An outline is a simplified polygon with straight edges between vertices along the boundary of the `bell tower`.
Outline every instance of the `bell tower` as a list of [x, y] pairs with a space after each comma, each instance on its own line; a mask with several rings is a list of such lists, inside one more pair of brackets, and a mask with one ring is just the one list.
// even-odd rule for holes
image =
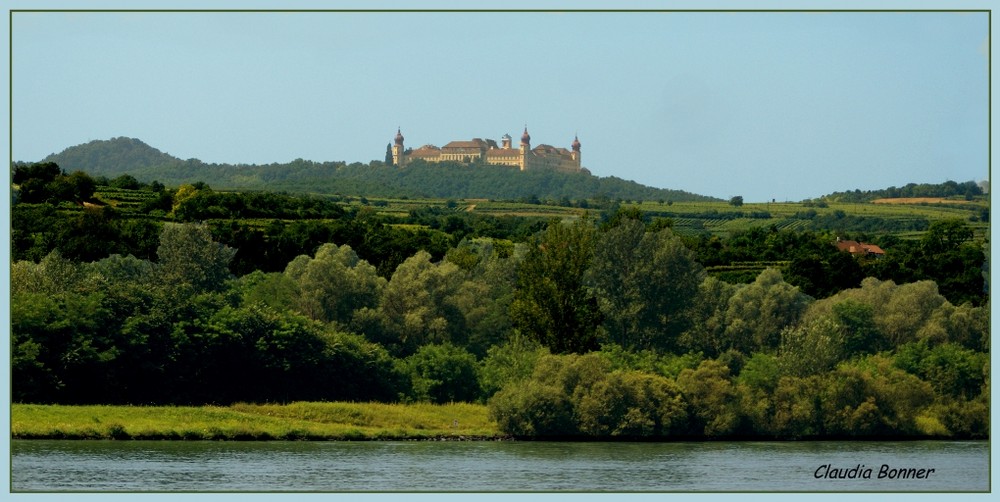
[[574, 140], [571, 146], [572, 150], [572, 157], [575, 161], [578, 168], [582, 168], [581, 157], [581, 144], [578, 139], [577, 135], [575, 135]]
[[527, 167], [528, 157], [530, 154], [530, 136], [525, 125], [524, 131], [521, 137], [520, 142], [520, 148], [519, 150], [520, 154], [520, 170], [525, 171]]
[[393, 164], [398, 167], [402, 167], [405, 165], [406, 159], [404, 155], [404, 139], [399, 128], [397, 130], [397, 134], [394, 139], [394, 143], [392, 147], [392, 152]]

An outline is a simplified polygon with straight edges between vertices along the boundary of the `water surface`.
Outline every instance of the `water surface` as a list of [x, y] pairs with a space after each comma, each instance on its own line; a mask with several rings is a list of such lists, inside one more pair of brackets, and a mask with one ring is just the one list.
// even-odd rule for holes
[[[406, 492], [581, 491], [585, 492], [754, 491], [920, 491], [989, 491], [989, 445], [986, 441], [923, 442], [704, 442], [698, 443], [456, 442], [411, 441], [381, 442], [48, 441], [42, 440], [12, 440], [12, 491], [26, 491], [275, 492]], [[891, 469], [925, 469], [923, 479], [878, 479], [882, 464]], [[828, 479], [823, 473], [848, 473], [857, 466], [855, 479]]]

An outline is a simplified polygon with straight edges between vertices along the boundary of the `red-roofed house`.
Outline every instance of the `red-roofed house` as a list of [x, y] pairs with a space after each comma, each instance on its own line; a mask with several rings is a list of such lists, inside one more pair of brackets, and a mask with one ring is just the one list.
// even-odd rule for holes
[[878, 246], [873, 244], [863, 243], [851, 240], [841, 240], [839, 237], [836, 244], [839, 250], [848, 252], [854, 255], [880, 257], [884, 256], [885, 252]]

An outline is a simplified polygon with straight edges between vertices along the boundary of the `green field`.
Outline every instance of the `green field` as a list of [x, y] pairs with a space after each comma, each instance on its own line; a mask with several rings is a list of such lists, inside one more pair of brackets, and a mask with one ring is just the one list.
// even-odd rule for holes
[[489, 421], [485, 405], [462, 403], [438, 405], [424, 403], [408, 404], [352, 403], [294, 403], [290, 404], [236, 404], [229, 406], [120, 406], [88, 405], [84, 406], [13, 404], [11, 410], [11, 433], [13, 439], [169, 439], [202, 440], [378, 440], [403, 439], [485, 439], [502, 437], [493, 421]]

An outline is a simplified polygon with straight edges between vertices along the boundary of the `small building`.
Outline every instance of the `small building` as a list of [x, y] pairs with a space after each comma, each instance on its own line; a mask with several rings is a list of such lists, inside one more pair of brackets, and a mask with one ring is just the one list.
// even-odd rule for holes
[[848, 252], [856, 256], [868, 256], [878, 258], [884, 257], [885, 252], [878, 245], [871, 244], [850, 240], [843, 240], [838, 238], [836, 245], [840, 251]]
[[518, 149], [513, 148], [511, 135], [507, 134], [503, 136], [499, 145], [494, 140], [477, 138], [466, 141], [453, 141], [440, 148], [433, 145], [425, 145], [410, 151], [406, 151], [401, 131], [397, 130], [391, 150], [394, 166], [405, 167], [413, 160], [420, 159], [426, 162], [435, 162], [452, 161], [470, 163], [481, 162], [486, 164], [509, 166], [522, 171], [533, 170], [553, 170], [563, 172], [584, 172], [581, 161], [581, 144], [576, 136], [571, 144], [571, 149], [560, 148], [544, 144], [531, 148], [530, 142], [531, 138], [525, 126]]

